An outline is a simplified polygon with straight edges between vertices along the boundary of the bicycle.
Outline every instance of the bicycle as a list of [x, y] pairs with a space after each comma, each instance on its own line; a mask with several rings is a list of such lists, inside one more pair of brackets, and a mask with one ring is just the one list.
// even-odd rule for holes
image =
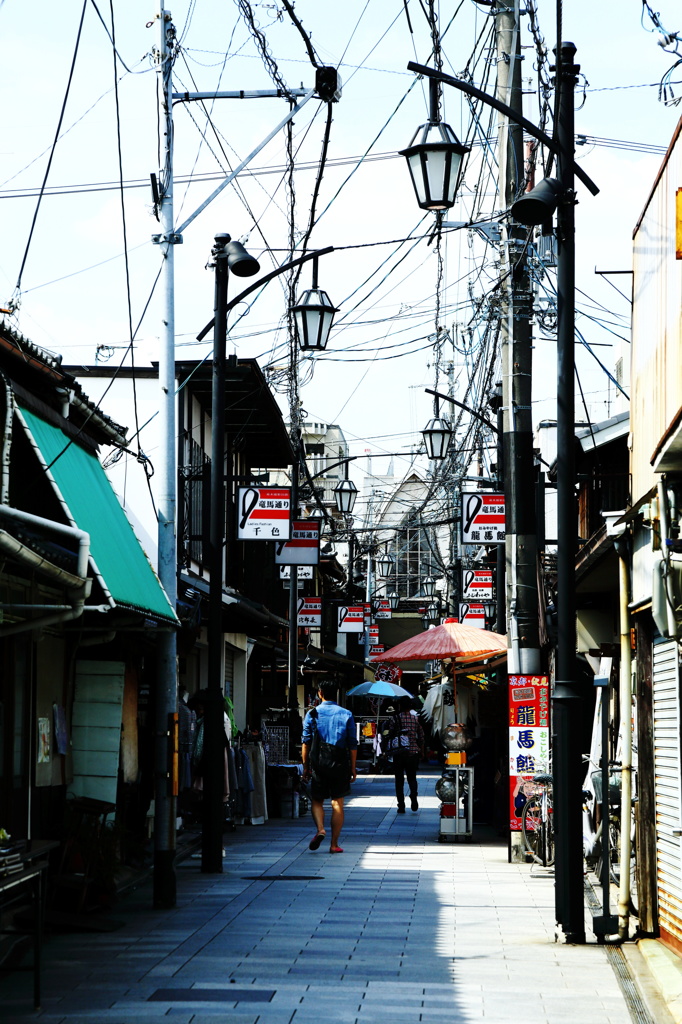
[[[602, 874], [603, 856], [602, 837], [604, 823], [602, 819], [595, 828], [596, 807], [601, 804], [602, 790], [602, 774], [600, 770], [590, 773], [592, 790], [583, 790], [583, 819], [585, 858], [588, 865], [600, 879]], [[608, 812], [608, 869], [610, 881], [620, 886], [621, 870], [620, 857], [621, 845], [622, 806], [621, 793], [621, 766], [616, 762], [609, 762]], [[637, 894], [636, 850], [635, 843], [636, 836], [635, 819], [637, 804], [637, 796], [632, 796], [632, 803], [635, 813], [630, 819], [631, 836], [630, 855], [630, 910], [636, 917], [638, 913]], [[636, 784], [636, 776], [633, 770], [633, 784]]]
[[554, 835], [552, 790], [553, 776], [546, 774], [538, 774], [532, 778], [538, 789], [527, 801], [522, 810], [522, 838], [527, 853], [532, 856], [534, 861], [544, 867], [551, 867], [554, 862]]

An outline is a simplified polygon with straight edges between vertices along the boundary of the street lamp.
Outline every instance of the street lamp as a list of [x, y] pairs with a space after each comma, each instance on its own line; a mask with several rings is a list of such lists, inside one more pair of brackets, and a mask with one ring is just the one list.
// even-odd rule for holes
[[392, 611], [398, 609], [400, 597], [396, 591], [392, 591], [392, 592], [388, 594], [388, 598], [389, 606]]
[[433, 460], [441, 460], [446, 457], [449, 445], [453, 432], [449, 420], [440, 417], [438, 398], [435, 398], [434, 416], [422, 431], [428, 457]]
[[434, 596], [436, 587], [436, 581], [433, 576], [429, 576], [422, 582], [422, 588], [425, 596], [430, 598]]
[[439, 86], [437, 80], [429, 79], [430, 103], [429, 120], [418, 128], [408, 148], [399, 152], [406, 157], [409, 171], [420, 208], [432, 211], [442, 211], [450, 208], [454, 205], [463, 155], [471, 148], [460, 143], [451, 127], [440, 120], [438, 108]]
[[318, 261], [316, 257], [313, 261], [313, 273], [312, 288], [303, 292], [298, 302], [291, 310], [294, 316], [295, 329], [299, 344], [302, 351], [323, 351], [326, 347], [328, 341], [334, 315], [338, 310], [331, 302], [326, 292], [318, 287]]
[[386, 578], [390, 576], [395, 566], [395, 560], [386, 550], [377, 560], [377, 567], [378, 573], [382, 578]]
[[334, 490], [335, 498], [337, 509], [341, 514], [348, 515], [352, 514], [358, 493], [358, 489], [354, 482], [348, 478], [348, 464], [346, 461], [345, 468], [345, 478], [338, 483]]
[[427, 612], [428, 618], [432, 621], [436, 621], [439, 616], [439, 605], [435, 602], [433, 602], [428, 605]]
[[421, 618], [422, 625], [424, 630], [428, 629], [430, 622], [429, 615], [425, 612]]

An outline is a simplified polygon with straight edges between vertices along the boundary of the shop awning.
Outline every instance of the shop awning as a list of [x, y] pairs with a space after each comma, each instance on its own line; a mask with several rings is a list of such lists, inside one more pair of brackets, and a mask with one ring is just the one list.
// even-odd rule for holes
[[143, 613], [148, 616], [177, 623], [177, 618], [154, 570], [139, 542], [98, 459], [71, 440], [57, 427], [47, 422], [26, 408], [19, 407], [18, 411], [24, 423], [28, 436], [68, 518], [79, 528], [89, 533], [91, 563], [107, 598], [113, 605]]

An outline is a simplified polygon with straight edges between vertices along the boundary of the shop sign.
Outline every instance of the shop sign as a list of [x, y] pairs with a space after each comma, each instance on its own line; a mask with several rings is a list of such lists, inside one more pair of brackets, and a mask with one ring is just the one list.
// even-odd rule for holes
[[239, 487], [237, 505], [238, 518], [237, 527], [237, 538], [243, 540], [287, 540], [290, 535], [290, 488], [254, 487]]
[[368, 629], [369, 642], [370, 646], [375, 645], [379, 643], [379, 626], [370, 626]]
[[533, 782], [533, 775], [549, 771], [550, 723], [549, 705], [550, 697], [549, 683], [547, 676], [509, 676], [509, 762], [510, 784], [510, 831], [521, 831], [521, 816], [524, 804], [537, 788]]
[[493, 579], [493, 573], [492, 569], [462, 569], [462, 596], [464, 601], [476, 601], [491, 602], [494, 594]]
[[459, 603], [459, 622], [466, 625], [478, 628], [485, 628], [486, 623], [485, 618], [485, 605], [476, 603], [466, 604], [468, 603]]
[[388, 599], [377, 599], [375, 602], [375, 609], [374, 616], [376, 620], [389, 619], [392, 617], [390, 603]]
[[314, 628], [321, 628], [322, 620], [322, 597], [306, 597], [298, 599], [298, 611], [297, 620], [298, 626], [308, 626]]
[[320, 522], [308, 520], [292, 521], [291, 538], [275, 544], [275, 560], [276, 564], [301, 565], [318, 565], [319, 558]]
[[357, 606], [340, 606], [338, 609], [338, 621], [337, 632], [355, 632], [362, 633], [364, 626], [364, 609], [362, 604]]
[[371, 603], [364, 603], [362, 607], [363, 607], [364, 611], [364, 626], [367, 627], [372, 624], [372, 608]]
[[463, 492], [462, 497], [462, 544], [493, 544], [505, 542], [505, 501], [504, 494], [500, 494], [481, 492]]
[[371, 645], [369, 649], [369, 655], [376, 655], [383, 654], [386, 649], [385, 645], [381, 644], [377, 644], [375, 645]]
[[[297, 576], [298, 580], [310, 580], [314, 579], [314, 569], [312, 566], [304, 565], [298, 565], [297, 570]], [[280, 565], [279, 570], [280, 578], [283, 580], [290, 580], [291, 576], [291, 565]]]

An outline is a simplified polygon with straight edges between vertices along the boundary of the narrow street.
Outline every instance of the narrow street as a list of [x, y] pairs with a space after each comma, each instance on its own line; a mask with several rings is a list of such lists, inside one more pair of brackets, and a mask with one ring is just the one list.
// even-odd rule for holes
[[554, 943], [553, 877], [527, 865], [508, 865], [506, 843], [487, 828], [478, 828], [471, 843], [438, 843], [438, 801], [434, 793], [435, 769], [420, 774], [420, 809], [397, 816], [391, 776], [359, 777], [347, 806], [342, 855], [330, 856], [326, 843], [314, 854], [307, 849], [313, 831], [310, 818], [270, 820], [265, 826], [242, 827], [226, 837], [225, 871], [221, 876], [201, 875], [197, 857], [187, 859], [178, 868], [178, 904], [173, 911], [151, 911], [151, 883], [147, 881], [115, 907], [110, 916], [121, 925], [114, 932], [49, 935], [45, 945], [42, 1013], [32, 1011], [30, 974], [14, 973], [0, 980], [4, 1024], [33, 1019], [56, 1024], [63, 1022], [126, 1024], [169, 1017], [180, 1023], [301, 1024], [308, 1022], [450, 1021], [501, 1024], [524, 1019], [537, 1024], [627, 1024], [655, 1019], [646, 1013], [632, 1016], [605, 948], [592, 941], [579, 948]]

